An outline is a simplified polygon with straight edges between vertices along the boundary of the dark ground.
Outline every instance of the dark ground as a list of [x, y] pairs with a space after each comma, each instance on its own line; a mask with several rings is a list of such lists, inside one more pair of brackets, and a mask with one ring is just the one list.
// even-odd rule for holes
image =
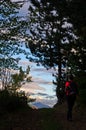
[[66, 114], [67, 110], [66, 107], [66, 103], [65, 103], [59, 106], [58, 107], [56, 111], [55, 110], [56, 115], [55, 113], [56, 117], [56, 119], [61, 122], [62, 126], [63, 126], [63, 130], [86, 130], [86, 112], [85, 107], [81, 107], [77, 105], [76, 104], [73, 110], [73, 121], [71, 122], [66, 120]]
[[24, 109], [12, 112], [0, 112], [0, 130], [86, 130], [86, 113], [85, 108], [80, 108], [79, 106], [75, 106], [73, 113], [73, 121], [71, 122], [67, 121], [66, 118], [66, 103], [61, 104], [63, 105], [58, 105], [56, 108], [50, 109], [30, 110], [32, 109]]

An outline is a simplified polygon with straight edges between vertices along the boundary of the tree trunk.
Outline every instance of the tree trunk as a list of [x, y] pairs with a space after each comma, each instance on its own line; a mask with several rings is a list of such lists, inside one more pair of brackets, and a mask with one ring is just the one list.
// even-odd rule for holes
[[58, 101], [59, 104], [61, 101], [60, 89], [61, 87], [61, 77], [62, 73], [61, 68], [61, 57], [60, 46], [60, 42], [58, 45], [58, 76], [57, 83], [56, 94]]

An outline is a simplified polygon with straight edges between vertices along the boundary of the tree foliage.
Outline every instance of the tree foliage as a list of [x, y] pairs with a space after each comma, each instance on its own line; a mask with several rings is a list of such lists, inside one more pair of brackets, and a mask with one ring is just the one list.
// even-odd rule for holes
[[72, 52], [73, 43], [75, 40], [75, 36], [73, 31], [73, 27], [71, 23], [70, 24], [69, 19], [66, 14], [66, 10], [64, 13], [64, 11], [67, 6], [67, 4], [65, 0], [64, 1], [56, 0], [35, 0], [31, 0], [32, 4], [29, 9], [29, 23], [30, 35], [28, 44], [30, 48], [33, 55], [40, 58], [37, 60], [43, 64], [46, 68], [53, 67], [57, 67], [58, 65], [58, 70], [57, 74], [58, 78], [57, 86], [58, 90], [55, 92], [59, 93], [58, 92], [62, 86], [60, 85], [62, 84], [61, 82], [63, 74], [62, 71], [62, 67], [66, 67], [66, 62], [70, 56]]
[[[18, 92], [19, 89], [20, 91], [20, 87], [27, 82], [31, 82], [31, 78], [33, 77], [29, 76], [30, 69], [28, 68], [30, 68], [29, 65], [26, 69], [26, 71], [23, 70], [21, 66], [18, 71], [13, 73], [10, 72], [11, 74], [9, 83], [7, 85], [7, 89], [9, 92], [10, 90], [12, 94], [12, 91], [14, 93]], [[28, 71], [27, 72], [27, 70], [28, 70]], [[5, 84], [5, 86], [6, 86], [6, 85]]]
[[5, 89], [8, 82], [9, 82], [11, 77], [10, 72], [11, 71], [15, 69], [18, 69], [18, 63], [20, 59], [18, 56], [21, 52], [22, 53], [26, 55], [26, 51], [23, 49], [24, 41], [24, 37], [26, 30], [26, 24], [25, 19], [22, 19], [22, 18], [18, 16], [18, 12], [20, 8], [21, 6], [22, 8], [23, 3], [17, 3], [17, 4], [13, 2], [10, 1], [12, 0], [1, 0], [0, 3], [0, 78], [2, 82], [2, 85]]
[[79, 86], [80, 91], [79, 89], [80, 103], [81, 103], [85, 105], [86, 99], [86, 59], [85, 61], [86, 57], [86, 8], [85, 4], [86, 6], [86, 1], [84, 0], [75, 0], [77, 1], [71, 0], [73, 1], [69, 2], [69, 7], [68, 5], [69, 12], [67, 12], [69, 16], [72, 23], [73, 23], [74, 27], [75, 30], [77, 35], [78, 35], [78, 39], [76, 43], [76, 46], [75, 47], [77, 51], [76, 55], [77, 56], [72, 59], [74, 60], [75, 58], [75, 65], [78, 66], [77, 79]]
[[[70, 18], [70, 20], [72, 23], [74, 27], [75, 32], [78, 37], [78, 41], [77, 39], [75, 46], [76, 52], [76, 56], [75, 56], [71, 59], [75, 59], [75, 65], [79, 68], [77, 69], [83, 72], [85, 72], [86, 68], [86, 64], [85, 66], [86, 62], [85, 63], [86, 59], [85, 61], [86, 53], [86, 23], [85, 25], [86, 21], [86, 9], [85, 4], [86, 6], [86, 1], [84, 0], [75, 0], [77, 1], [71, 0], [68, 4], [68, 9], [67, 14]], [[73, 60], [72, 61], [73, 63]]]

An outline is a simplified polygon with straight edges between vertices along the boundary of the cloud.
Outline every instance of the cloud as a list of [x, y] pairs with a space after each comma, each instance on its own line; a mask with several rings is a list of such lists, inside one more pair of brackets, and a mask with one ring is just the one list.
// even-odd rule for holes
[[38, 90], [36, 89], [41, 90], [43, 90], [41, 91], [46, 90], [44, 88], [39, 86], [38, 84], [33, 82], [28, 82], [30, 83], [25, 83], [24, 86], [23, 84], [21, 88], [25, 88], [27, 90]]
[[39, 92], [38, 91], [37, 95], [44, 96], [48, 96], [48, 94]]
[[46, 81], [45, 78], [44, 80], [42, 76], [38, 77], [32, 77], [32, 80], [33, 82], [41, 85], [42, 84], [47, 85], [51, 85], [52, 83], [52, 81]]
[[42, 102], [42, 103], [51, 107], [53, 107], [57, 102], [57, 98], [49, 99], [42, 98], [38, 97], [36, 101], [37, 102]]
[[13, 2], [24, 2], [24, 0], [10, 0]]
[[35, 65], [37, 64], [33, 62], [31, 62], [28, 60], [24, 60], [26, 59], [22, 60], [21, 59], [20, 64], [24, 66], [24, 68], [28, 66], [29, 64], [30, 68], [30, 74], [32, 77], [32, 82], [30, 83], [28, 83], [23, 86], [22, 85], [22, 90], [26, 92], [27, 93], [29, 93], [30, 97], [36, 99], [36, 101], [39, 101], [45, 103], [43, 104], [48, 104], [52, 106], [56, 103], [56, 100], [55, 91], [53, 91], [53, 84], [52, 82], [53, 78], [52, 74], [56, 71], [54, 69], [50, 69], [48, 70], [42, 66], [41, 65], [39, 66]]

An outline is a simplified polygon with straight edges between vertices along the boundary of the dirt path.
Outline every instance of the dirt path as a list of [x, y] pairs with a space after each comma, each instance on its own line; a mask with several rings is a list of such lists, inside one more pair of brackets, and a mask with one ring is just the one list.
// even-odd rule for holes
[[[13, 113], [9, 113], [2, 115], [0, 115], [0, 130], [50, 130], [48, 129], [42, 129], [43, 125], [47, 126], [46, 122], [51, 126], [53, 127], [50, 129], [52, 130], [59, 130], [59, 129], [56, 128], [57, 125], [60, 124], [61, 128], [60, 130], [81, 130], [86, 130], [86, 115], [85, 106], [84, 108], [76, 107], [74, 108], [73, 115], [73, 121], [71, 122], [67, 121], [66, 117], [67, 107], [66, 103], [62, 103], [64, 104], [59, 105], [53, 109], [49, 109], [35, 110], [22, 110], [14, 113], [13, 111]], [[55, 121], [55, 126], [54, 128], [54, 125], [52, 126], [52, 123], [53, 125]], [[49, 122], [47, 121], [48, 119], [49, 121]], [[41, 123], [42, 125], [39, 124]]]
[[55, 117], [57, 120], [57, 121], [61, 122], [62, 126], [63, 126], [63, 130], [86, 130], [86, 112], [83, 108], [83, 110], [78, 107], [75, 107], [73, 110], [73, 121], [72, 122], [68, 121], [67, 122], [66, 115], [66, 110], [65, 112], [66, 108], [66, 103], [63, 104], [59, 106], [57, 106], [55, 113]]

